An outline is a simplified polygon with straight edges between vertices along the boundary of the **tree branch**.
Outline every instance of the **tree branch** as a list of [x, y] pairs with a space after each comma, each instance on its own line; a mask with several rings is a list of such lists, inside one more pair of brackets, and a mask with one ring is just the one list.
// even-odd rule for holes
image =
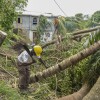
[[100, 30], [100, 26], [97, 27], [89, 29], [81, 30], [73, 33], [73, 35], [76, 35], [86, 33], [98, 30], [99, 28]]

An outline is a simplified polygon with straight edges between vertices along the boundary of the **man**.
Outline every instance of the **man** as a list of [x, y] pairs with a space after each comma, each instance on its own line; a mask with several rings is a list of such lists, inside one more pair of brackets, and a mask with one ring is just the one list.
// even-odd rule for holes
[[34, 45], [32, 49], [28, 49], [27, 46], [24, 45], [25, 52], [24, 50], [18, 57], [17, 65], [19, 66], [17, 66], [19, 73], [19, 85], [18, 86], [20, 90], [24, 90], [22, 89], [26, 90], [28, 88], [30, 79], [30, 66], [28, 66], [34, 63], [36, 63], [36, 60], [34, 59], [38, 59], [47, 69], [47, 67], [41, 58], [42, 49], [41, 46], [37, 45]]
[[61, 41], [61, 36], [58, 30], [59, 30], [59, 23], [60, 25], [59, 20], [60, 19], [56, 18], [54, 20], [54, 25], [55, 29], [54, 34], [56, 34], [57, 38], [57, 44], [56, 42], [57, 46], [58, 47]]

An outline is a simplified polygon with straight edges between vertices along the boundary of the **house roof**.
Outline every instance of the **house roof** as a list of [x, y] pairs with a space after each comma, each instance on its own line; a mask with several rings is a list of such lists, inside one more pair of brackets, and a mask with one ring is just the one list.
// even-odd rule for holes
[[53, 13], [44, 13], [34, 12], [36, 13], [32, 12], [24, 11], [24, 13], [23, 11], [21, 15], [30, 16], [38, 16], [43, 15], [49, 17], [59, 17], [56, 15], [51, 14]]

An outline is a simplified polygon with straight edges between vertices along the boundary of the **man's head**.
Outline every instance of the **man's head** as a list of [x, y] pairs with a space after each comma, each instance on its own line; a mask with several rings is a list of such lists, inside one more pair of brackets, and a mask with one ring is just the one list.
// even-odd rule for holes
[[42, 52], [43, 51], [41, 46], [37, 45], [36, 44], [33, 48], [33, 50], [37, 57], [40, 57]]

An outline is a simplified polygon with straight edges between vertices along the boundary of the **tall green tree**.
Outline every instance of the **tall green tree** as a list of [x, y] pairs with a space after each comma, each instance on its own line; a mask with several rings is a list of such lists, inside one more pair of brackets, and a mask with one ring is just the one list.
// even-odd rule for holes
[[42, 15], [40, 15], [39, 18], [39, 22], [37, 28], [37, 34], [38, 32], [37, 37], [39, 43], [40, 41], [40, 39], [41, 35], [45, 35], [44, 34], [48, 28], [49, 26], [51, 29], [52, 25], [52, 21], [51, 23], [46, 16]]
[[45, 31], [47, 24], [48, 24], [47, 17], [46, 17], [42, 15], [40, 15], [39, 18], [39, 23], [37, 29], [38, 34], [40, 37], [41, 33], [43, 35]]
[[91, 27], [100, 26], [100, 11], [98, 11], [94, 12], [94, 13], [88, 20], [88, 22], [87, 27]]
[[23, 10], [23, 8], [27, 5], [27, 1], [29, 0], [0, 0], [0, 27], [4, 28], [4, 30], [8, 30], [12, 28], [13, 23], [16, 18], [18, 14], [18, 11]]
[[100, 25], [100, 11], [96, 11], [96, 13], [95, 11], [91, 18], [92, 22], [93, 22], [93, 26], [95, 26]]
[[92, 19], [93, 17], [95, 22], [100, 22], [100, 11], [96, 11], [92, 16]]
[[88, 21], [87, 20], [89, 19], [85, 20], [85, 17], [83, 16], [86, 16], [81, 13], [79, 13], [75, 15], [75, 20], [77, 23], [79, 29], [85, 29], [87, 27], [87, 23]]
[[78, 30], [78, 25], [76, 21], [75, 22], [75, 17], [66, 17], [66, 21], [65, 19], [66, 23], [65, 21], [65, 26], [67, 30], [67, 32], [72, 32], [76, 30], [77, 28]]

